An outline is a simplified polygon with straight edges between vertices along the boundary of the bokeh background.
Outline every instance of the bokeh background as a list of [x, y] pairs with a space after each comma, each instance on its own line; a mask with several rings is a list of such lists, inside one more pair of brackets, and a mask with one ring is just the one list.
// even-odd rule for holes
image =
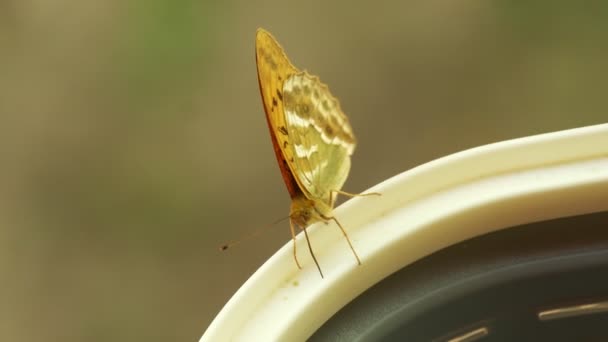
[[105, 0], [82, 1], [2, 0], [0, 10], [0, 341], [196, 341], [233, 292], [290, 237], [287, 224], [278, 225], [258, 238], [221, 254], [218, 246], [287, 215], [289, 199], [275, 161], [259, 95], [254, 58], [254, 37], [257, 26], [270, 30], [284, 46], [295, 65], [319, 75], [341, 101], [359, 140], [346, 190], [356, 193], [410, 168], [457, 151], [501, 140], [605, 122], [608, 116], [608, 2], [447, 0], [417, 1], [305, 1]]

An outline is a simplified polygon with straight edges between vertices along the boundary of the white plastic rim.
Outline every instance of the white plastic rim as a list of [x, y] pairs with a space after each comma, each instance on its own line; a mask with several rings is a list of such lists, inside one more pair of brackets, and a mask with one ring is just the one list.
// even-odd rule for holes
[[205, 332], [200, 341], [291, 341], [305, 340], [340, 309], [364, 291], [391, 274], [424, 257], [446, 247], [486, 233], [526, 223], [608, 210], [608, 123], [495, 143], [475, 148], [441, 158], [400, 174], [375, 186], [367, 191], [381, 192], [382, 196], [355, 198], [336, 208], [335, 214], [346, 229], [363, 264], [358, 266], [339, 229], [334, 224], [310, 226], [309, 233], [312, 245], [325, 277], [321, 278], [310, 257], [302, 233], [297, 238], [298, 256], [303, 268], [299, 271], [294, 262], [291, 241], [286, 244], [254, 273], [227, 303]]

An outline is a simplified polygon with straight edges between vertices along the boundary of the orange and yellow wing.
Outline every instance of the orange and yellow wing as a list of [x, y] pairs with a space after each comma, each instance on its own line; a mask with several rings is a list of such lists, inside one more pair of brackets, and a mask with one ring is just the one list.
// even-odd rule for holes
[[286, 80], [293, 75], [300, 71], [290, 63], [282, 48], [270, 33], [260, 28], [257, 32], [256, 37], [256, 60], [258, 75], [259, 86], [268, 124], [276, 157], [283, 177], [291, 197], [295, 197], [301, 191], [296, 181], [293, 176], [289, 163], [293, 163], [293, 153], [291, 148], [289, 148], [290, 141], [284, 114], [283, 86]]

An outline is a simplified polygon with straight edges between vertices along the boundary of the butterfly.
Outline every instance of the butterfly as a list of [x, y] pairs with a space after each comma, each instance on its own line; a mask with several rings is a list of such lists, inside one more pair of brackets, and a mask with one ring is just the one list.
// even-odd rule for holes
[[361, 262], [346, 231], [333, 214], [333, 209], [338, 193], [349, 196], [370, 195], [378, 195], [377, 193], [359, 194], [351, 194], [340, 190], [347, 178], [351, 164], [350, 157], [354, 151], [356, 143], [351, 126], [338, 101], [330, 92], [327, 86], [321, 82], [319, 78], [297, 68], [291, 63], [280, 45], [270, 33], [260, 27], [256, 35], [256, 59], [259, 87], [274, 150], [284, 182], [291, 197], [289, 220], [293, 244], [293, 254], [297, 267], [301, 268], [297, 255], [295, 239], [297, 227], [304, 231], [310, 253], [322, 278], [323, 274], [312, 249], [306, 228], [313, 223], [334, 221], [341, 230], [359, 266]]

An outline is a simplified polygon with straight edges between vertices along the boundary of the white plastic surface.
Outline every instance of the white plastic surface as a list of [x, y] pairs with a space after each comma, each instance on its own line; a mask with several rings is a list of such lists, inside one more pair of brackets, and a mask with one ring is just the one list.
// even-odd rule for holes
[[543, 220], [608, 210], [608, 123], [501, 142], [463, 151], [425, 164], [396, 176], [368, 190], [383, 193], [380, 197], [353, 198], [335, 210], [335, 214], [347, 230], [363, 264], [358, 267], [339, 229], [333, 224], [312, 226], [309, 233], [318, 260], [326, 278], [321, 279], [308, 253], [303, 234], [299, 234], [297, 243], [302, 270], [298, 270], [293, 260], [291, 240], [252, 275], [223, 308], [199, 341], [294, 341], [305, 340], [336, 312], [359, 294], [394, 272], [435, 251], [473, 237], [512, 226]]

